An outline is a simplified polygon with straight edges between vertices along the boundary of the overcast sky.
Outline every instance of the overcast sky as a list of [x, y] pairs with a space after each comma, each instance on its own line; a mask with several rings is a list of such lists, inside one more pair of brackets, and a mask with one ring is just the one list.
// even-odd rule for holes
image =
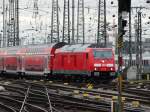
[[[39, 38], [43, 38], [50, 34], [51, 16], [51, 1], [53, 0], [38, 0], [39, 12], [39, 14], [36, 20], [33, 17], [33, 1], [35, 0], [19, 0], [20, 10], [19, 9], [20, 15], [20, 36], [23, 37], [35, 37], [39, 36]], [[86, 37], [90, 39], [90, 41], [92, 41], [96, 38], [93, 36], [96, 36], [97, 20], [97, 14], [98, 0], [85, 0], [85, 27]], [[114, 30], [110, 27], [114, 25], [112, 24], [117, 24], [117, 0], [106, 0], [107, 6], [107, 22], [109, 23], [110, 29], [108, 29], [108, 33], [110, 36], [111, 37]], [[143, 28], [147, 30], [147, 26], [148, 28], [150, 25], [147, 25], [147, 22], [150, 21], [149, 16], [150, 18], [150, 4], [148, 4], [147, 5], [146, 0], [132, 0], [132, 6], [141, 6], [146, 8], [148, 9], [142, 9], [142, 24]], [[61, 31], [62, 27], [62, 23], [63, 9], [63, 0], [59, 0], [59, 5], [60, 9], [59, 13], [60, 17], [59, 19], [61, 24], [60, 29]], [[132, 11], [132, 24], [134, 24], [134, 19], [136, 12], [134, 8]], [[0, 30], [2, 30], [2, 14], [0, 14]], [[0, 13], [2, 13], [2, 0], [0, 0]], [[31, 29], [35, 29], [36, 28], [38, 29], [42, 28], [38, 32], [34, 30], [34, 31], [29, 30]], [[113, 19], [112, 15], [116, 15], [115, 19], [114, 17]], [[76, 2], [76, 8], [77, 6], [77, 0], [75, 0]], [[113, 1], [113, 4], [110, 3]], [[95, 38], [91, 38], [91, 36], [93, 37]], [[143, 37], [147, 37], [149, 36], [145, 36]], [[149, 31], [145, 32], [148, 33]]]

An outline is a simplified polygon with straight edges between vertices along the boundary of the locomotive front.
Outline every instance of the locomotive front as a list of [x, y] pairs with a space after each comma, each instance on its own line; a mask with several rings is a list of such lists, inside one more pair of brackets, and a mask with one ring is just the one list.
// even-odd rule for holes
[[115, 64], [114, 53], [112, 49], [110, 48], [96, 48], [98, 49], [94, 49], [92, 50], [93, 56], [93, 65], [94, 65], [93, 67], [94, 75], [98, 75], [96, 74], [103, 76], [107, 76], [105, 75], [110, 76], [114, 76], [115, 70]]

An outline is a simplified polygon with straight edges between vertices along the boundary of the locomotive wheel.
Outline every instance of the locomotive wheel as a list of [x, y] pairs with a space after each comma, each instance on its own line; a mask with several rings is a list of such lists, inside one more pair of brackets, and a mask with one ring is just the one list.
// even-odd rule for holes
[[3, 70], [0, 74], [1, 77], [5, 77], [4, 76]]
[[21, 72], [20, 74], [20, 78], [23, 79], [25, 78], [25, 73]]

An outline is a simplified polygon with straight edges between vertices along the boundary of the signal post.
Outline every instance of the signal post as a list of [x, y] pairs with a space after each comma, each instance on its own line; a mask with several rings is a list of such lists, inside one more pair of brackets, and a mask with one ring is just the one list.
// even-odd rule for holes
[[125, 33], [124, 27], [126, 26], [127, 22], [127, 21], [122, 18], [123, 11], [124, 12], [130, 12], [131, 2], [131, 0], [118, 0], [118, 34], [117, 41], [118, 39], [117, 43], [118, 42], [117, 46], [118, 52], [118, 69], [117, 73], [118, 77], [118, 109], [114, 111], [119, 112], [123, 112], [123, 108], [122, 93], [122, 70], [123, 60], [122, 56], [123, 40], [123, 36]]

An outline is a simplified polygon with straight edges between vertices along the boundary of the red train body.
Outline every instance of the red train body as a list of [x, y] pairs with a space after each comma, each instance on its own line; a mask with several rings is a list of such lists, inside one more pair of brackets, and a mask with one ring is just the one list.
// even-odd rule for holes
[[74, 74], [91, 75], [98, 75], [107, 73], [107, 74], [116, 72], [115, 71], [115, 66], [114, 55], [112, 49], [108, 48], [90, 48], [90, 45], [84, 45], [80, 44], [82, 45], [67, 45], [61, 48], [56, 50], [55, 55], [53, 70], [54, 74], [55, 73], [61, 74], [59, 73], [66, 74]]
[[11, 48], [4, 48], [0, 49], [0, 71], [4, 73], [5, 72], [16, 73], [20, 75], [46, 75], [48, 76], [61, 74], [62, 75], [69, 75], [74, 76], [78, 75], [83, 76], [111, 76], [111, 74], [115, 72], [115, 63], [113, 50], [110, 48], [92, 48], [90, 44], [86, 44], [82, 45], [83, 44], [69, 45], [65, 45], [65, 43], [59, 43], [55, 44], [38, 46], [26, 46], [19, 48], [15, 47]]

